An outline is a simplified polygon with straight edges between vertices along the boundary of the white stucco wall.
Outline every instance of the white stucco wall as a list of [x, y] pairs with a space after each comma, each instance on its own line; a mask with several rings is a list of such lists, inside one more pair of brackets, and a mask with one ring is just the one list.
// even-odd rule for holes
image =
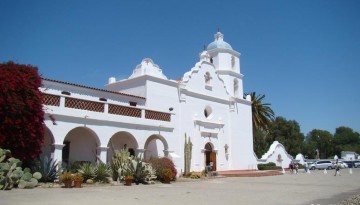
[[[251, 102], [242, 99], [243, 94], [242, 75], [240, 71], [240, 54], [233, 50], [216, 48], [210, 52], [215, 64], [210, 63], [205, 50], [202, 54], [201, 60], [188, 72], [184, 76], [182, 81], [177, 82], [167, 79], [162, 73], [161, 69], [150, 59], [143, 60], [137, 67], [131, 78], [118, 81], [106, 85], [106, 89], [117, 92], [119, 91], [130, 95], [123, 95], [71, 84], [50, 81], [45, 83], [43, 92], [61, 96], [60, 106], [44, 106], [47, 111], [46, 116], [51, 115], [56, 118], [57, 123], [55, 126], [50, 119], [46, 118], [45, 124], [52, 134], [55, 150], [53, 157], [61, 161], [61, 152], [65, 138], [71, 140], [70, 153], [70, 160], [89, 161], [95, 161], [94, 152], [101, 161], [107, 162], [112, 152], [108, 154], [110, 138], [117, 148], [121, 148], [126, 141], [129, 148], [134, 148], [137, 154], [151, 154], [159, 156], [169, 156], [174, 162], [179, 174], [184, 169], [184, 146], [185, 134], [190, 137], [193, 144], [191, 167], [191, 171], [201, 171], [205, 169], [205, 144], [210, 143], [216, 156], [216, 166], [218, 171], [225, 170], [237, 170], [256, 169], [257, 162], [253, 151], [253, 147]], [[105, 112], [98, 112], [64, 107], [64, 98], [75, 98], [89, 101], [98, 102], [100, 97], [108, 99], [104, 102]], [[141, 117], [133, 117], [108, 113], [108, 104], [128, 106], [130, 101], [137, 103], [136, 108], [141, 109]], [[167, 121], [145, 118], [145, 110], [170, 114], [171, 120]], [[238, 96], [234, 96], [234, 79], [238, 79], [239, 85]], [[71, 92], [71, 96], [60, 94], [63, 90]], [[231, 57], [235, 55], [235, 63], [233, 67]], [[204, 80], [206, 75], [211, 77], [209, 81]], [[226, 145], [229, 152], [224, 151]], [[208, 117], [203, 113], [207, 110]], [[147, 69], [153, 69], [149, 73]]]
[[285, 148], [282, 144], [277, 141], [274, 141], [272, 145], [270, 147], [267, 153], [266, 153], [262, 156], [260, 164], [261, 163], [267, 163], [272, 162], [276, 164], [277, 166], [281, 166], [283, 168], [288, 168], [292, 160], [294, 160], [294, 158], [290, 155], [287, 153]]

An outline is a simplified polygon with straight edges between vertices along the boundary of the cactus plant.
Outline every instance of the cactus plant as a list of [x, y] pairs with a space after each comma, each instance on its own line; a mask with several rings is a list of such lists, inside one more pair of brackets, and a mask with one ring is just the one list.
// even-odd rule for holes
[[[123, 180], [124, 173], [121, 172], [125, 169], [124, 168], [130, 159], [130, 154], [127, 149], [123, 149], [119, 150], [116, 150], [112, 158], [112, 162], [111, 165], [113, 176], [112, 175], [113, 180]], [[120, 173], [119, 171], [120, 169]]]
[[34, 179], [40, 180], [42, 178], [42, 174], [40, 172], [36, 172], [33, 174], [33, 178], [36, 178]]
[[[21, 167], [22, 163], [21, 160], [15, 158], [9, 157], [11, 153], [10, 150], [5, 150], [0, 148], [0, 190], [10, 190], [15, 187], [22, 188], [32, 188], [36, 186], [38, 183], [38, 181], [35, 177], [34, 179], [31, 173], [29, 168], [25, 168], [23, 171]], [[39, 173], [34, 173], [34, 176], [39, 177], [41, 178], [41, 173], [39, 176]]]
[[134, 179], [136, 184], [142, 183], [144, 182], [147, 175], [146, 171], [146, 167], [145, 162], [143, 162], [141, 158], [136, 158], [132, 160], [132, 165], [134, 168]]
[[184, 158], [185, 162], [184, 160], [185, 167], [184, 170], [184, 174], [185, 176], [189, 174], [190, 173], [190, 169], [192, 153], [192, 143], [189, 136], [188, 141], [185, 133], [185, 138], [184, 155], [185, 155]]
[[32, 177], [32, 174], [30, 172], [26, 172], [22, 175], [21, 179], [26, 181], [30, 181]]

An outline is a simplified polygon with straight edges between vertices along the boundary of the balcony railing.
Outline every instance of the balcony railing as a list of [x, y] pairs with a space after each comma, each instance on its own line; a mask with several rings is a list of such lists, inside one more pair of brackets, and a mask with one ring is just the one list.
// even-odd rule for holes
[[158, 111], [145, 110], [145, 118], [148, 119], [158, 120], [165, 121], [170, 121], [170, 115], [169, 113], [157, 112]]
[[141, 118], [141, 109], [135, 108], [124, 106], [109, 104], [109, 109], [108, 113], [111, 114], [113, 114], [127, 116]]
[[78, 109], [83, 110], [87, 110], [97, 112], [104, 112], [104, 105], [103, 103], [90, 101], [79, 99], [66, 97], [65, 100], [65, 107]]
[[43, 104], [47, 105], [56, 106], [60, 106], [60, 96], [52, 95], [43, 93]]
[[[117, 105], [108, 103], [98, 102], [69, 97], [55, 95], [43, 93], [43, 104], [46, 105], [61, 107], [62, 106], [69, 108], [77, 109], [81, 110], [85, 110], [107, 114], [111, 114], [131, 117], [142, 118], [142, 109], [128, 106]], [[166, 121], [171, 122], [171, 117], [170, 113], [148, 110], [144, 109], [145, 115], [145, 119], [157, 120], [162, 121]], [[61, 105], [61, 98], [64, 98], [64, 105]]]

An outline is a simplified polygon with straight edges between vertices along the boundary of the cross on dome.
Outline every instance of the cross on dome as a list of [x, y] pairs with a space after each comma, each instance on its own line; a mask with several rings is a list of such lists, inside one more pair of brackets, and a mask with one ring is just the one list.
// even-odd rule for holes
[[213, 36], [215, 36], [215, 40], [218, 40], [223, 41], [224, 35], [220, 32], [219, 31]]
[[219, 30], [214, 36], [214, 41], [207, 46], [207, 51], [214, 49], [220, 48], [223, 49], [228, 49], [232, 50], [232, 47], [228, 43], [224, 41], [224, 36]]

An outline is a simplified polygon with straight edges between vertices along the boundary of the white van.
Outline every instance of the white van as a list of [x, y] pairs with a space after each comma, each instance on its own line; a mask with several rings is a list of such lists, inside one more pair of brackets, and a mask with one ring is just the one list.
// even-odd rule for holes
[[309, 169], [313, 170], [318, 169], [333, 169], [335, 168], [335, 164], [334, 164], [329, 160], [318, 160], [320, 161], [316, 161], [309, 165]]

